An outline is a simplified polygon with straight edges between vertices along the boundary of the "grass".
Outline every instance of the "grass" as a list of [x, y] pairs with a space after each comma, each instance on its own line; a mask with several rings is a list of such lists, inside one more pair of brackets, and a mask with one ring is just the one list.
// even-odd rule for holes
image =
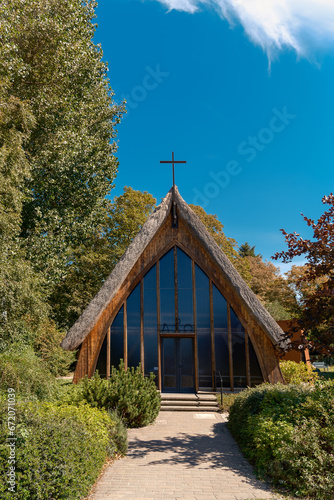
[[321, 370], [321, 376], [327, 380], [334, 380], [334, 366], [330, 366], [329, 365], [328, 370]]
[[220, 411], [227, 412], [228, 412], [235, 399], [235, 398], [239, 392], [237, 393], [223, 393], [223, 404], [221, 404], [221, 395], [220, 393], [218, 394], [217, 392], [216, 396], [219, 404], [219, 407]]

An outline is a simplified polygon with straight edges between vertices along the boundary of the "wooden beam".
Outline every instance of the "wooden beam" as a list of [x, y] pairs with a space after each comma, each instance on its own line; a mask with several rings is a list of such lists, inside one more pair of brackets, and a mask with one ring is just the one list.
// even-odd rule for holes
[[192, 286], [193, 308], [193, 321], [195, 338], [194, 339], [194, 344], [195, 356], [194, 360], [195, 366], [195, 391], [197, 392], [199, 391], [198, 360], [198, 355], [197, 332], [197, 325], [196, 292], [196, 288], [195, 267], [195, 263], [193, 259], [192, 262]]
[[178, 332], [179, 326], [178, 304], [178, 283], [177, 262], [177, 248], [178, 247], [174, 246], [174, 288], [175, 308], [175, 332]]
[[144, 280], [142, 279], [140, 283], [140, 354], [141, 366], [141, 370], [144, 375], [144, 368]]
[[106, 364], [107, 362], [106, 371], [106, 378], [109, 379], [110, 377], [110, 365], [111, 353], [110, 351], [111, 347], [110, 330], [110, 326], [107, 331], [107, 351]]
[[249, 337], [247, 331], [245, 331], [245, 346], [246, 364], [247, 387], [251, 387], [251, 378], [250, 365], [249, 346]]
[[158, 387], [161, 392], [162, 389], [162, 381], [161, 358], [161, 345], [160, 330], [161, 326], [160, 307], [160, 265], [158, 260], [156, 263], [156, 280], [157, 302], [157, 334], [158, 356]]
[[126, 371], [128, 366], [128, 362], [127, 335], [127, 301], [125, 301], [124, 304], [123, 324], [124, 344], [124, 363], [125, 369]]
[[228, 333], [228, 341], [229, 361], [229, 365], [230, 385], [231, 391], [234, 391], [234, 387], [233, 368], [233, 360], [232, 341], [232, 337], [231, 320], [231, 316], [230, 305], [227, 301], [227, 313]]
[[212, 375], [212, 385], [213, 391], [215, 388], [215, 371], [216, 369], [215, 350], [214, 325], [214, 318], [213, 297], [213, 290], [212, 281], [210, 278], [209, 283], [209, 287], [210, 309], [210, 324], [211, 346], [211, 353]]

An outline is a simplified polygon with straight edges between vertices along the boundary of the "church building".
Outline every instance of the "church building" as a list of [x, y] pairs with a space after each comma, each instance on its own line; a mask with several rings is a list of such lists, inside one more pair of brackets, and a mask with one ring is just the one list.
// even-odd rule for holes
[[69, 350], [79, 350], [74, 383], [86, 375], [90, 378], [97, 369], [101, 376], [109, 377], [112, 366], [118, 367], [122, 358], [126, 368], [141, 365], [144, 374], [155, 373], [157, 388], [163, 392], [181, 393], [216, 390], [221, 376], [224, 389], [232, 390], [256, 385], [265, 381], [272, 383], [283, 382], [277, 355], [285, 351], [288, 342], [284, 333], [240, 276], [230, 261], [195, 214], [179, 194], [177, 187], [173, 186], [129, 246], [100, 290], [73, 326], [62, 343], [63, 348]]

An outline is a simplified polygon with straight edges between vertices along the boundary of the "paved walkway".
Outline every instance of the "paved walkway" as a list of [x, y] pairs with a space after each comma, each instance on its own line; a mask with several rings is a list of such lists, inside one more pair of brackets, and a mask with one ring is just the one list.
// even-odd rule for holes
[[275, 499], [268, 486], [255, 478], [252, 468], [243, 457], [228, 430], [223, 416], [218, 413], [168, 412], [160, 412], [155, 424], [145, 428], [129, 430], [129, 449], [127, 457], [117, 461], [107, 468], [97, 484], [91, 497], [94, 500], [172, 500], [176, 499], [191, 500], [234, 500], [257, 499]]

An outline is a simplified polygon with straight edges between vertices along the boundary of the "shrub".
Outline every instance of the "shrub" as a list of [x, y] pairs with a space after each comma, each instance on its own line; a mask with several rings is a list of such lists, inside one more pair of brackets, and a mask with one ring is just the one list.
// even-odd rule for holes
[[101, 378], [97, 372], [90, 380], [86, 377], [78, 384], [78, 388], [72, 392], [73, 401], [84, 400], [94, 407], [110, 409], [115, 409], [128, 427], [139, 427], [147, 425], [153, 422], [159, 413], [160, 407], [160, 396], [156, 389], [153, 373], [149, 378], [143, 376], [140, 367], [124, 370], [124, 365], [122, 361], [117, 371], [114, 367], [111, 375], [108, 380]]
[[15, 389], [16, 396], [31, 399], [38, 399], [40, 400], [52, 398], [55, 390], [55, 380], [43, 360], [38, 357], [30, 347], [17, 350], [11, 350], [0, 354], [0, 388], [6, 392], [9, 387]]
[[302, 362], [298, 363], [293, 361], [281, 361], [280, 366], [282, 373], [286, 383], [290, 384], [313, 383], [318, 379], [318, 374], [316, 370], [310, 365]]
[[16, 489], [15, 493], [8, 491], [8, 487], [6, 475], [8, 468], [8, 448], [5, 443], [8, 431], [6, 424], [6, 419], [7, 408], [3, 403], [0, 411], [2, 424], [0, 431], [0, 468], [2, 472], [0, 482], [0, 497], [5, 500], [13, 499], [26, 500], [51, 499], [72, 500], [79, 499], [86, 495], [97, 478], [102, 466], [110, 452], [120, 452], [119, 445], [113, 441], [116, 424], [105, 410], [94, 409], [82, 402], [78, 407], [71, 405], [56, 405], [51, 403], [29, 402], [18, 402], [16, 406]]
[[115, 425], [111, 429], [110, 438], [111, 436], [111, 443], [112, 447], [110, 450], [110, 455], [119, 454], [125, 456], [127, 452], [128, 447], [127, 434], [127, 430], [124, 423], [122, 419], [119, 415], [116, 410], [111, 410], [113, 411], [109, 411], [110, 416]]
[[334, 384], [330, 382], [316, 382], [315, 387], [307, 385], [285, 386], [279, 384], [272, 386], [266, 384], [244, 391], [238, 395], [230, 411], [229, 428], [245, 455], [256, 467], [259, 474], [271, 476], [276, 484], [286, 487], [298, 497], [308, 496], [319, 499], [333, 499], [334, 492]]

